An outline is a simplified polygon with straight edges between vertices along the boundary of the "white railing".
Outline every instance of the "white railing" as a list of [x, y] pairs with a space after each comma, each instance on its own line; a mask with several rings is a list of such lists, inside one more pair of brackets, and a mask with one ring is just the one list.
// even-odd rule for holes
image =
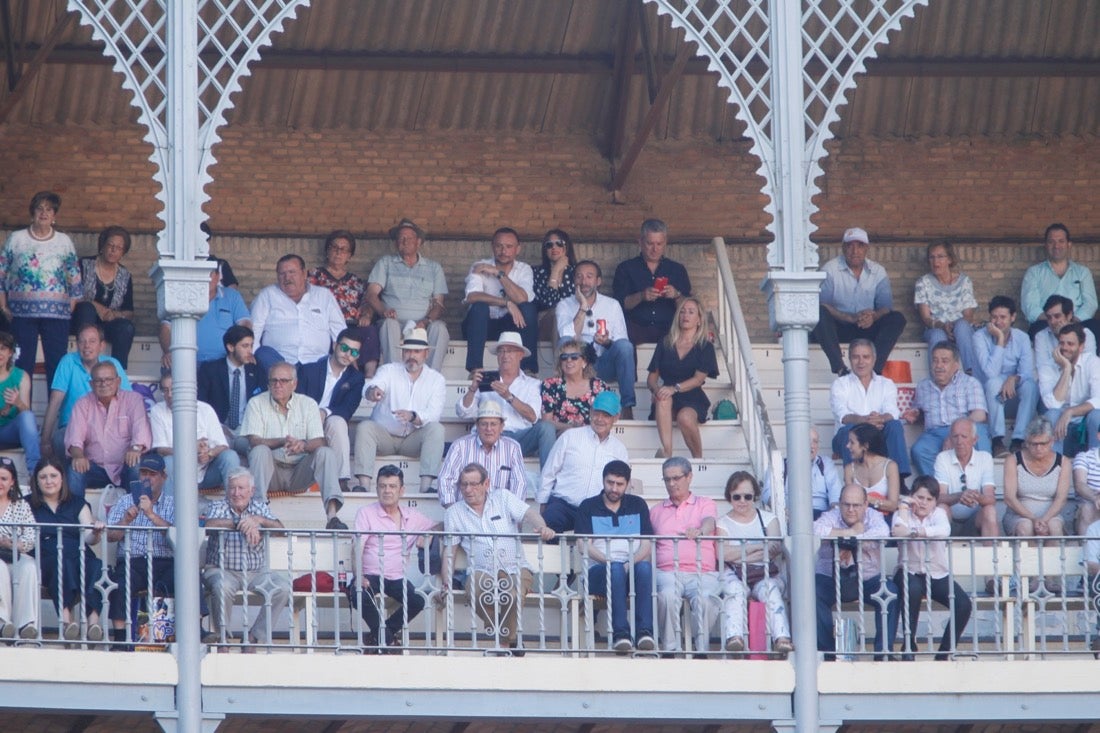
[[767, 414], [759, 377], [752, 356], [752, 347], [723, 237], [715, 237], [713, 243], [717, 264], [718, 304], [714, 316], [733, 389], [754, 472], [764, 486], [770, 486], [774, 510], [784, 526], [786, 517], [783, 460]]

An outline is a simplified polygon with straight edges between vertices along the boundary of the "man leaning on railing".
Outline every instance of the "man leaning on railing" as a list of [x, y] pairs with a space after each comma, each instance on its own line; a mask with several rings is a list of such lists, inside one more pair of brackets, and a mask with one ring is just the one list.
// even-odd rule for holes
[[271, 512], [268, 504], [254, 498], [255, 490], [254, 479], [248, 468], [238, 467], [229, 471], [226, 487], [226, 498], [212, 503], [208, 509], [206, 528], [218, 530], [208, 538], [206, 563], [202, 577], [205, 590], [209, 594], [213, 632], [203, 640], [209, 643], [225, 640], [227, 609], [231, 609], [234, 596], [242, 591], [260, 595], [263, 602], [248, 633], [247, 644], [272, 643], [271, 634], [272, 622], [284, 612], [290, 598], [291, 586], [285, 574], [272, 572], [266, 567], [264, 530], [283, 529], [283, 524]]

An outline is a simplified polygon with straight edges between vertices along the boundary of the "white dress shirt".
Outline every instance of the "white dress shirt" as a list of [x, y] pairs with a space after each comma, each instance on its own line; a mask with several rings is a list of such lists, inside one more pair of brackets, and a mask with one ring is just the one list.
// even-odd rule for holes
[[415, 411], [422, 425], [440, 421], [445, 399], [446, 381], [442, 374], [424, 365], [416, 381], [410, 378], [403, 363], [390, 363], [379, 367], [374, 377], [364, 385], [364, 398], [368, 395], [372, 387], [378, 386], [383, 392], [383, 398], [374, 407], [370, 419], [384, 427], [393, 436], [406, 436], [415, 429], [411, 424], [398, 421], [393, 414], [396, 410]]
[[251, 312], [255, 336], [257, 345], [273, 347], [289, 364], [312, 363], [328, 355], [332, 343], [346, 324], [339, 306], [331, 292], [326, 288], [309, 285], [300, 300], [296, 303], [291, 299], [275, 284], [262, 289], [253, 302]]
[[[468, 297], [472, 293], [479, 292], [484, 293], [497, 297], [505, 297], [505, 290], [498, 278], [475, 273], [473, 269], [480, 265], [487, 264], [495, 268], [500, 269], [493, 259], [475, 261], [465, 279], [465, 295], [464, 302], [469, 303]], [[516, 260], [507, 276], [513, 283], [523, 289], [528, 298], [528, 302], [534, 302], [535, 297], [533, 279], [533, 271], [529, 264]], [[508, 315], [507, 307], [489, 305], [490, 319], [499, 319]]]
[[[1054, 350], [1058, 347], [1057, 337], [1053, 332], [1050, 327], [1046, 327], [1037, 333], [1033, 339], [1034, 357], [1036, 372], [1036, 381], [1039, 382], [1044, 370], [1053, 371], [1055, 375], [1053, 381], [1057, 381], [1058, 368], [1053, 355]], [[1085, 343], [1084, 350], [1088, 353], [1096, 354], [1096, 344], [1095, 337], [1090, 329], [1085, 328]]]
[[900, 415], [897, 398], [897, 386], [892, 380], [874, 373], [870, 383], [865, 390], [857, 374], [851, 373], [845, 376], [835, 379], [830, 388], [830, 405], [836, 428], [840, 428], [844, 417], [851, 414], [867, 415], [873, 412], [890, 414], [892, 419], [898, 419]]
[[538, 503], [545, 504], [552, 495], [562, 499], [574, 507], [578, 506], [584, 500], [601, 492], [603, 485], [603, 470], [607, 463], [615, 459], [629, 462], [629, 454], [623, 443], [611, 434], [602, 443], [590, 425], [565, 430], [556, 441], [541, 474], [541, 484], [536, 497]]
[[[228, 445], [216, 413], [210, 405], [204, 402], [196, 401], [197, 414], [196, 418], [197, 440], [206, 440], [209, 448]], [[152, 433], [152, 449], [163, 448], [173, 448], [172, 411], [165, 402], [158, 402], [149, 410], [149, 417]], [[201, 482], [205, 476], [207, 465], [198, 465], [197, 479]]]
[[541, 390], [541, 381], [520, 372], [509, 386], [509, 390], [515, 399], [513, 403], [509, 403], [493, 391], [483, 392], [477, 391], [471, 405], [466, 407], [463, 399], [458, 400], [455, 407], [456, 415], [464, 419], [476, 419], [479, 405], [482, 400], [494, 400], [500, 404], [504, 420], [503, 430], [508, 431], [526, 430], [532, 426], [533, 422], [526, 420], [514, 409], [513, 404], [519, 402], [527, 405], [533, 410], [537, 421], [542, 415]]
[[[591, 308], [593, 315], [585, 317], [581, 333], [580, 340], [594, 345], [597, 355], [601, 355], [606, 347], [595, 343], [596, 324], [599, 319], [606, 320], [610, 342], [628, 338], [625, 318], [620, 303], [613, 298], [597, 293], [596, 299]], [[559, 339], [568, 339], [575, 338], [574, 320], [581, 304], [575, 297], [561, 299], [555, 308], [556, 325]]]
[[1083, 351], [1073, 367], [1073, 375], [1066, 400], [1059, 400], [1054, 397], [1053, 391], [1061, 376], [1061, 369], [1055, 364], [1053, 369], [1049, 368], [1040, 373], [1040, 397], [1049, 409], [1073, 407], [1088, 401], [1094, 409], [1100, 407], [1100, 360], [1095, 354]]

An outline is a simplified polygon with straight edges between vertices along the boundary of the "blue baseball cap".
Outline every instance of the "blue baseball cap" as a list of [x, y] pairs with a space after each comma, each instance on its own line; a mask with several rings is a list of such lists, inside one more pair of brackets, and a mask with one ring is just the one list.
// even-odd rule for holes
[[618, 416], [621, 411], [621, 401], [618, 393], [608, 390], [604, 390], [597, 395], [593, 401], [591, 409], [601, 411], [613, 416]]

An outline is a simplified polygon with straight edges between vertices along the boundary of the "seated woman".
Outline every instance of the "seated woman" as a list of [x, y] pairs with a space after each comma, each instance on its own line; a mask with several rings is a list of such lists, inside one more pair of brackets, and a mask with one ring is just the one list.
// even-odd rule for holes
[[957, 262], [953, 247], [948, 241], [930, 243], [926, 251], [930, 271], [916, 281], [914, 301], [920, 318], [925, 328], [924, 335], [929, 348], [929, 365], [931, 369], [931, 347], [941, 341], [947, 340], [958, 348], [962, 368], [969, 374], [977, 365], [973, 337], [973, 324], [978, 303], [975, 298], [971, 278], [955, 270]]
[[87, 324], [100, 324], [111, 347], [111, 356], [118, 360], [124, 369], [128, 368], [128, 359], [135, 333], [133, 321], [134, 312], [132, 279], [129, 271], [120, 261], [130, 250], [132, 242], [129, 232], [121, 226], [109, 226], [100, 233], [98, 241], [98, 256], [80, 259], [83, 295], [74, 307], [72, 319], [72, 333], [77, 334]]
[[1072, 468], [1062, 455], [1053, 450], [1054, 432], [1051, 422], [1043, 417], [1037, 417], [1028, 424], [1023, 450], [1008, 454], [1004, 460], [1003, 490], [1006, 508], [1003, 524], [1006, 534], [1014, 536], [1059, 536], [1064, 534], [1064, 521], [1061, 515], [1067, 504]]
[[781, 540], [765, 542], [746, 542], [781, 535], [778, 519], [775, 515], [756, 507], [762, 490], [755, 477], [743, 470], [730, 475], [725, 488], [725, 497], [732, 509], [717, 520], [717, 534], [735, 540], [721, 543], [724, 566], [719, 577], [723, 595], [722, 631], [726, 652], [740, 652], [745, 650], [747, 594], [767, 605], [767, 628], [773, 640], [773, 652], [786, 654], [794, 650], [783, 596], [786, 588], [785, 556]]
[[866, 490], [870, 507], [886, 515], [889, 524], [889, 515], [897, 510], [901, 492], [901, 482], [897, 463], [886, 456], [887, 450], [883, 432], [868, 423], [860, 423], [850, 431], [847, 446], [854, 461], [844, 466], [844, 484], [854, 483]]
[[337, 230], [330, 233], [325, 240], [325, 265], [309, 271], [307, 278], [310, 284], [330, 290], [335, 298], [348, 328], [354, 329], [356, 340], [360, 341], [361, 347], [357, 363], [360, 370], [368, 378], [374, 375], [380, 359], [380, 344], [378, 330], [371, 322], [373, 313], [363, 304], [367, 286], [365, 280], [347, 269], [356, 249], [356, 241], [352, 233], [346, 230]]
[[953, 582], [949, 575], [946, 541], [927, 541], [931, 539], [944, 539], [950, 536], [951, 524], [945, 509], [938, 505], [940, 490], [939, 482], [935, 477], [924, 475], [914, 481], [911, 495], [902, 501], [894, 518], [892, 532], [893, 537], [912, 539], [899, 544], [899, 561], [893, 582], [900, 590], [901, 609], [903, 613], [902, 628], [910, 630], [903, 642], [904, 653], [909, 657], [918, 649], [917, 627], [923, 599], [927, 597], [955, 611], [943, 634], [935, 660], [947, 660], [950, 652], [955, 650], [971, 615], [972, 606], [970, 598], [957, 582]]
[[551, 229], [543, 236], [542, 253], [542, 264], [533, 268], [533, 287], [535, 295], [535, 303], [539, 311], [553, 310], [560, 300], [575, 295], [574, 268], [576, 261], [573, 244], [568, 234], [560, 229]]
[[31, 379], [25, 371], [14, 365], [15, 339], [10, 333], [0, 331], [0, 447], [22, 447], [27, 465], [35, 466], [42, 454], [35, 415], [31, 407]]
[[710, 402], [702, 388], [707, 378], [715, 378], [719, 375], [716, 354], [713, 344], [709, 340], [703, 320], [703, 311], [700, 301], [692, 296], [682, 300], [675, 313], [669, 334], [658, 343], [648, 368], [647, 386], [655, 397], [649, 419], [656, 419], [661, 448], [658, 457], [672, 457], [672, 425], [675, 418], [692, 458], [702, 458], [702, 442], [699, 425], [706, 421]]
[[35, 560], [29, 553], [35, 549], [36, 533], [33, 514], [29, 505], [22, 497], [14, 462], [9, 457], [0, 457], [0, 639], [7, 640], [15, 639], [16, 632], [21, 640], [38, 639], [39, 593], [39, 579]]
[[[106, 524], [94, 520], [90, 506], [84, 499], [71, 494], [66, 481], [63, 463], [56, 457], [50, 457], [37, 464], [32, 475], [30, 505], [40, 529], [38, 555], [41, 565], [42, 584], [58, 609], [63, 625], [62, 638], [73, 641], [81, 638], [81, 624], [74, 617], [73, 608], [82, 601], [87, 618], [86, 640], [95, 642], [102, 641], [105, 636], [100, 622], [103, 594], [95, 585], [102, 575], [102, 563], [91, 549], [99, 541]], [[58, 538], [60, 534], [61, 541], [62, 568], [58, 577]], [[81, 554], [80, 535], [82, 530], [85, 544]]]
[[541, 387], [541, 396], [543, 413], [542, 418], [554, 425], [558, 433], [570, 428], [589, 424], [591, 405], [596, 395], [607, 388], [605, 383], [593, 374], [585, 355], [585, 345], [575, 340], [567, 340], [562, 344], [559, 356], [559, 376], [544, 380]]

